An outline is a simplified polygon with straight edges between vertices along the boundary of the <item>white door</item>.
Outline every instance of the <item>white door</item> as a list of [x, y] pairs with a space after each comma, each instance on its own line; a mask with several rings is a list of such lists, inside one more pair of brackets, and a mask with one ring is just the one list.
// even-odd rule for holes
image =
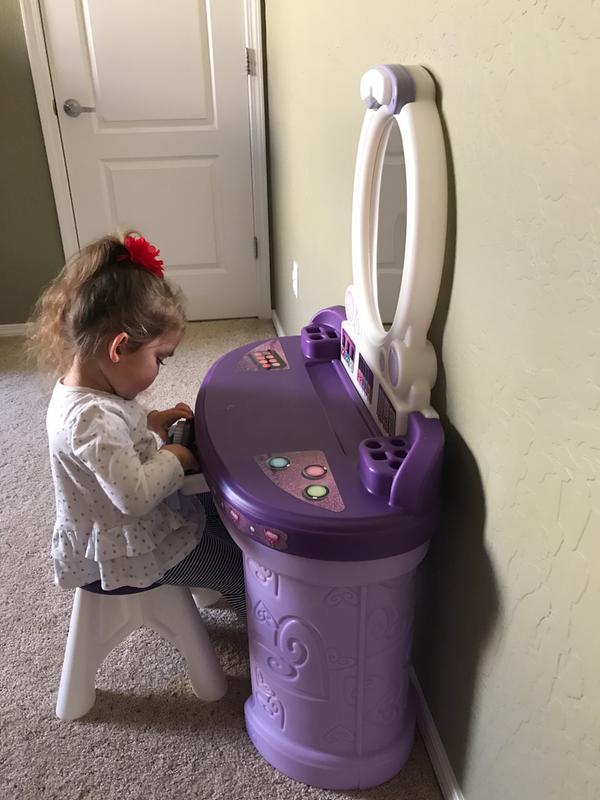
[[[247, 77], [245, 47], [244, 0], [41, 0], [43, 22], [78, 236], [80, 245], [120, 227], [137, 229], [162, 251], [167, 277], [181, 286], [187, 298], [189, 319], [212, 319], [259, 315], [260, 306], [258, 273], [255, 253]], [[62, 107], [69, 98], [92, 110], [70, 117]]]

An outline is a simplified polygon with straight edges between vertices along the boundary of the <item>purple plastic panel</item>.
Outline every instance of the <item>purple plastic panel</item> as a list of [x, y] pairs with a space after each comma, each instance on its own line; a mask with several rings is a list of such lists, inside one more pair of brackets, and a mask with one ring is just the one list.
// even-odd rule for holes
[[312, 325], [326, 325], [336, 330], [339, 336], [341, 333], [341, 323], [346, 320], [346, 316], [345, 307], [341, 305], [337, 305], [323, 309], [313, 316], [310, 323]]
[[378, 67], [383, 71], [387, 72], [391, 78], [393, 83], [393, 92], [391, 100], [387, 105], [388, 110], [393, 114], [398, 114], [404, 105], [415, 101], [416, 97], [416, 88], [414, 80], [406, 68], [401, 65], [391, 64]]
[[400, 770], [412, 749], [415, 726], [415, 704], [409, 675], [415, 596], [415, 571], [428, 545], [402, 556], [362, 563], [314, 562], [269, 550], [229, 529], [244, 551], [252, 693], [245, 705], [247, 731], [260, 753], [275, 767], [295, 779], [314, 786], [333, 789], [367, 788], [388, 780]]
[[340, 353], [340, 335], [336, 330], [327, 325], [316, 325], [312, 324], [301, 328], [301, 346], [303, 355], [307, 358], [314, 360], [330, 361], [339, 357]]
[[435, 499], [438, 491], [444, 440], [443, 429], [437, 419], [427, 419], [419, 411], [409, 414], [406, 436], [381, 437], [371, 437], [359, 444], [359, 469], [362, 483], [366, 489], [376, 495], [389, 498], [390, 505], [404, 508], [412, 513], [423, 513]]
[[316, 360], [331, 361], [340, 357], [340, 347], [341, 325], [346, 318], [344, 306], [334, 306], [322, 310], [315, 315], [309, 324], [301, 329], [301, 349], [304, 356], [309, 359]]
[[393, 386], [397, 386], [399, 377], [399, 369], [398, 356], [395, 350], [392, 348], [389, 353], [389, 372], [390, 380]]
[[[272, 527], [285, 533], [289, 554], [333, 560], [369, 560], [398, 554], [413, 549], [430, 538], [437, 519], [437, 502], [415, 513], [390, 506], [388, 500], [365, 490], [358, 470], [359, 444], [366, 439], [379, 436], [379, 431], [340, 362], [310, 362], [301, 353], [300, 337], [284, 337], [278, 341], [289, 369], [243, 371], [237, 368], [250, 352], [261, 349], [259, 342], [234, 350], [215, 363], [207, 375], [199, 393], [195, 410], [197, 448], [203, 471], [215, 489], [233, 509], [255, 526]], [[315, 503], [309, 504], [280, 489], [266, 478], [255, 458], [263, 453], [318, 451], [324, 452], [344, 504], [343, 512], [329, 511]], [[424, 440], [422, 454], [426, 461], [429, 444]]]
[[443, 429], [438, 419], [426, 419], [418, 412], [409, 414], [406, 439], [409, 445], [407, 456], [399, 468], [393, 481], [390, 496], [390, 505], [403, 508], [411, 514], [420, 514], [437, 502], [441, 474], [444, 440]]
[[389, 499], [393, 481], [408, 455], [409, 444], [406, 438], [398, 437], [388, 437], [378, 436], [364, 440], [359, 446], [359, 469], [362, 483], [365, 488], [372, 493]]
[[[390, 114], [398, 114], [404, 105], [415, 101], [416, 95], [416, 88], [414, 80], [406, 68], [401, 65], [389, 64], [391, 65], [379, 65], [376, 69], [387, 74], [391, 81], [392, 85], [392, 96], [389, 103], [385, 105]], [[382, 105], [371, 97], [364, 101], [369, 109], [377, 109]]]

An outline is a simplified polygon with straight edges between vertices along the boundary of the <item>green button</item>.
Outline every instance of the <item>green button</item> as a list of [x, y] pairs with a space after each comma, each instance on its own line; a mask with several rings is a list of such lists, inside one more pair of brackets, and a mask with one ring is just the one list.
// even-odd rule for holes
[[304, 491], [305, 496], [312, 500], [320, 500], [324, 498], [328, 495], [329, 491], [327, 487], [323, 485], [313, 484], [305, 488]]
[[284, 469], [289, 466], [290, 462], [289, 458], [283, 457], [271, 457], [267, 462], [270, 469], [275, 470], [279, 470]]

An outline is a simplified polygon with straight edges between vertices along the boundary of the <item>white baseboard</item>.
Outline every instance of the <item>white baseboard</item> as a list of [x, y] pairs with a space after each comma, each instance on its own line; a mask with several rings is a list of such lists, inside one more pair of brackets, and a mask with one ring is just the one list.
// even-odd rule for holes
[[437, 778], [444, 800], [464, 800], [464, 796], [458, 783], [429, 709], [421, 687], [415, 672], [411, 669], [411, 679], [417, 695], [417, 724]]
[[285, 332], [278, 317], [276, 309], [272, 309], [272, 320], [278, 337], [282, 337], [287, 336]]
[[[17, 323], [15, 324], [0, 324], [0, 337], [26, 336], [26, 323]], [[272, 321], [278, 336], [281, 337], [286, 336], [285, 332], [278, 317], [276, 310], [272, 309]]]
[[[0, 324], [0, 337], [22, 336], [26, 335], [26, 323], [19, 323], [15, 324]], [[280, 337], [287, 336], [282, 326], [278, 316], [276, 310], [272, 308], [272, 319], [277, 335]]]
[[26, 323], [20, 323], [16, 324], [6, 324], [0, 325], [0, 336], [4, 336], [8, 337], [13, 336], [24, 336], [26, 333]]

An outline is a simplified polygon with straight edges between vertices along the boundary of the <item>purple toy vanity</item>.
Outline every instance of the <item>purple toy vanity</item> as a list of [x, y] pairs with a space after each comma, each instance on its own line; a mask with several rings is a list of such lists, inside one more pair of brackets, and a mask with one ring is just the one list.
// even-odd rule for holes
[[[278, 338], [235, 349], [213, 365], [201, 386], [196, 405], [196, 440], [204, 472], [221, 516], [244, 554], [252, 692], [245, 705], [246, 728], [255, 746], [270, 764], [299, 781], [325, 788], [367, 788], [389, 779], [401, 768], [410, 753], [414, 739], [415, 699], [409, 676], [415, 597], [415, 571], [426, 553], [438, 516], [438, 492], [443, 443], [442, 427], [429, 403], [429, 390], [435, 378], [427, 332], [437, 297], [446, 225], [439, 222], [437, 264], [419, 265], [419, 247], [413, 248], [404, 267], [405, 278], [425, 271], [428, 280], [403, 283], [398, 316], [389, 330], [368, 321], [372, 307], [364, 263], [354, 262], [354, 284], [348, 291], [345, 305], [322, 310], [298, 336]], [[367, 89], [368, 114], [378, 114], [389, 127], [362, 148], [380, 150], [380, 141], [395, 118], [403, 133], [408, 186], [412, 160], [420, 161], [405, 130], [404, 109], [435, 104], [421, 67], [394, 67], [372, 69]], [[408, 194], [407, 237], [429, 211], [413, 206]], [[355, 201], [371, 225], [374, 193], [369, 189], [366, 209], [355, 184]], [[377, 164], [363, 170], [378, 188]], [[445, 196], [445, 182], [436, 174], [438, 194]], [[411, 321], [411, 313], [420, 319], [420, 328]]]

